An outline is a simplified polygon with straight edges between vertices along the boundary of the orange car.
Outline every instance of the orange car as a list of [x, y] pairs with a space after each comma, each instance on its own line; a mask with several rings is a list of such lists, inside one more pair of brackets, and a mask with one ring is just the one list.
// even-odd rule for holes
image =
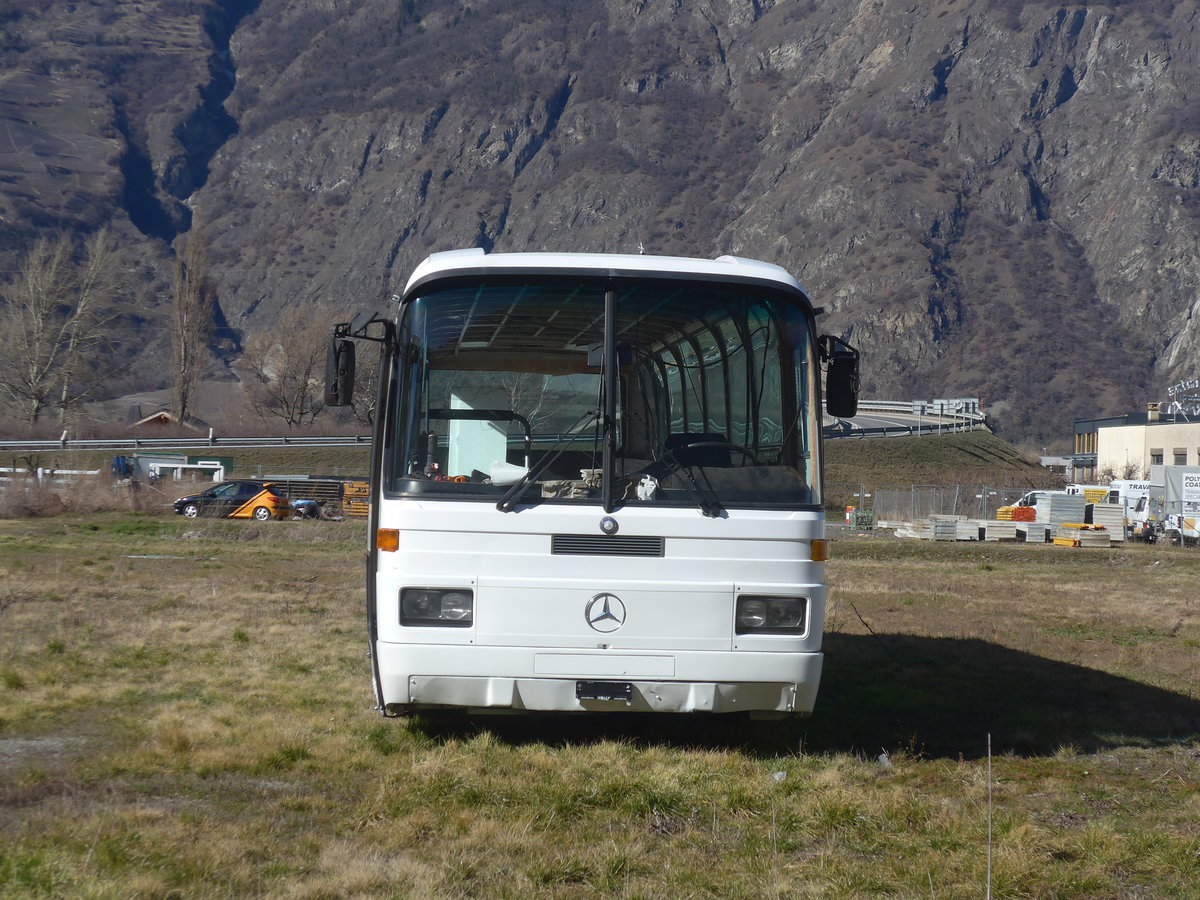
[[253, 481], [232, 481], [222, 483], [200, 493], [179, 498], [173, 502], [175, 513], [191, 518], [200, 516], [230, 518], [252, 518], [259, 521], [288, 518], [292, 512], [289, 501], [275, 490], [270, 483]]

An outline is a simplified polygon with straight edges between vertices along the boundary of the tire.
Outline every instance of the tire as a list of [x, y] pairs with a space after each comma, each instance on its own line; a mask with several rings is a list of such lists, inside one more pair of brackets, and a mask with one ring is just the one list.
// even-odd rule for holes
[[188, 518], [194, 518], [198, 517], [200, 511], [198, 505], [194, 503], [187, 503], [182, 510], [182, 515]]
[[272, 513], [267, 507], [259, 506], [254, 509], [253, 514], [254, 519], [261, 522], [270, 520], [272, 517]]

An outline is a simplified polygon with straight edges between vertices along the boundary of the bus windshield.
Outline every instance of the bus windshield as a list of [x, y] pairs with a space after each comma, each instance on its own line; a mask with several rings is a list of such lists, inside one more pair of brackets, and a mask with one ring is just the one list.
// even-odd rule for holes
[[802, 297], [753, 284], [668, 277], [484, 276], [432, 283], [409, 299], [400, 315], [384, 489], [389, 495], [488, 501], [505, 508], [542, 503], [598, 503], [697, 506], [711, 514], [733, 507], [814, 507], [820, 505], [816, 368], [811, 311]]

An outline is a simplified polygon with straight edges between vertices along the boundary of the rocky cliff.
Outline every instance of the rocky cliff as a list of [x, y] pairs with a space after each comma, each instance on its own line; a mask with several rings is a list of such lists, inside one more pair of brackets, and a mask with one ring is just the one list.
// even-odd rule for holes
[[1095, 3], [859, 0], [612, 0], [576, 4], [543, 0], [149, 0], [51, 5], [11, 0], [0, 11], [0, 107], [8, 139], [0, 143], [0, 207], [9, 259], [41, 228], [120, 222], [137, 263], [160, 294], [172, 240], [199, 219], [209, 228], [224, 317], [236, 332], [260, 328], [289, 304], [326, 301], [349, 310], [381, 305], [427, 252], [458, 247], [748, 255], [776, 262], [795, 272], [826, 309], [825, 328], [846, 335], [864, 350], [867, 394], [891, 398], [982, 395], [1009, 439], [1064, 443], [1072, 416], [1124, 411], [1156, 398], [1175, 377], [1195, 372], [1200, 166], [1200, 64], [1196, 0]]

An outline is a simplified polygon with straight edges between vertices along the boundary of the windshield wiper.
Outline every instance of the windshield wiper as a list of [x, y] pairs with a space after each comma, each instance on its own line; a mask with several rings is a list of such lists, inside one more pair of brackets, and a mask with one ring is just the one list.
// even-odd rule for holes
[[[680, 482], [688, 493], [696, 503], [704, 516], [715, 518], [719, 517], [725, 512], [716, 492], [705, 474], [704, 478], [706, 485], [700, 485], [692, 471], [692, 467], [681, 462], [673, 450], [666, 450], [662, 459], [682, 475]], [[702, 466], [700, 470], [703, 476]]]
[[514, 483], [497, 503], [496, 508], [502, 512], [509, 512], [514, 509], [530, 486], [566, 449], [568, 439], [573, 437], [577, 431], [598, 418], [599, 414], [598, 410], [588, 410], [577, 422], [559, 436], [559, 438], [547, 453], [532, 467], [527, 470], [518, 481]]

